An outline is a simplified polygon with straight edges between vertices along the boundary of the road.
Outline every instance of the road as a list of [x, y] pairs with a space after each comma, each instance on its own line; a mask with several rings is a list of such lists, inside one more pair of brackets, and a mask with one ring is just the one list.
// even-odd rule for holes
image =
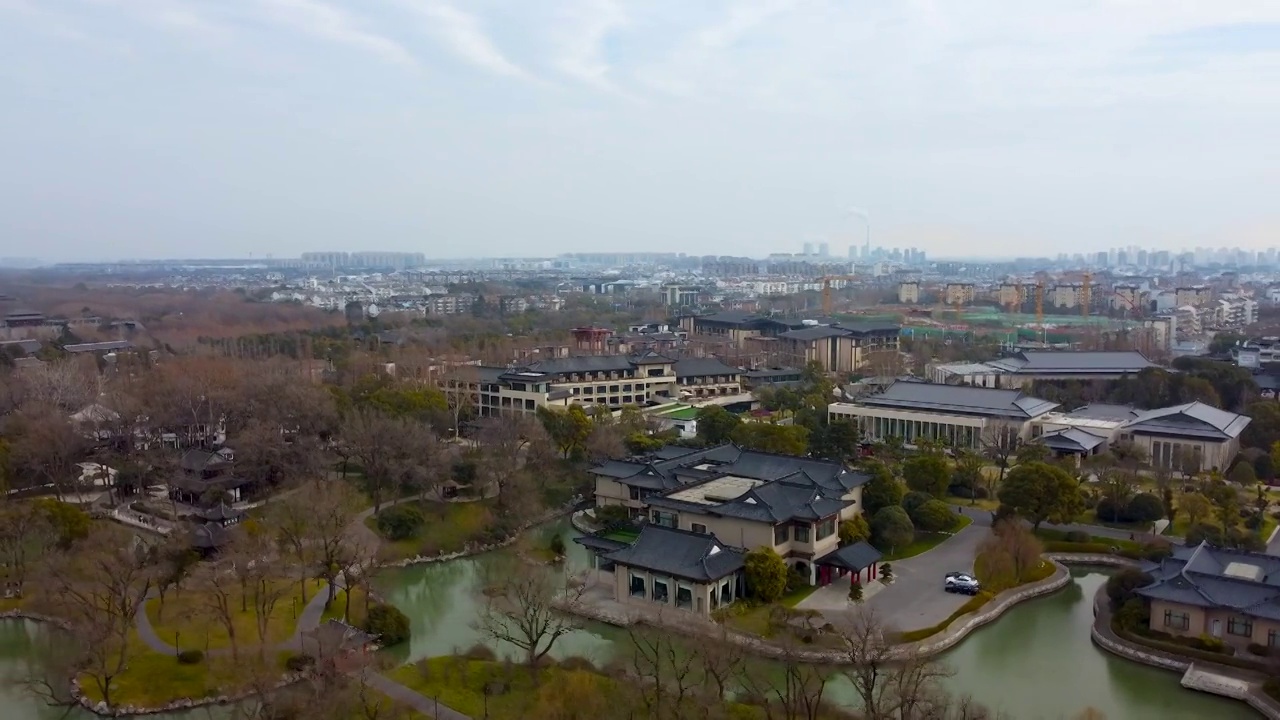
[[[1135, 540], [1140, 541], [1151, 536], [1145, 533], [1134, 533], [1133, 531], [1086, 524], [1062, 524], [1042, 523], [1041, 528], [1055, 531], [1068, 532], [1079, 531], [1094, 536], [1120, 540]], [[991, 527], [993, 512], [979, 508], [957, 505], [960, 511], [974, 520], [973, 526], [981, 525], [985, 527]], [[1160, 537], [1171, 542], [1180, 543], [1182, 539], [1174, 536], [1162, 535]]]
[[989, 534], [989, 524], [981, 525], [976, 521], [945, 542], [919, 556], [891, 562], [894, 580], [892, 584], [877, 592], [866, 601], [866, 605], [888, 620], [899, 630], [910, 631], [935, 625], [948, 617], [968, 600], [968, 596], [948, 593], [943, 590], [943, 581], [947, 571], [971, 572], [978, 547]]

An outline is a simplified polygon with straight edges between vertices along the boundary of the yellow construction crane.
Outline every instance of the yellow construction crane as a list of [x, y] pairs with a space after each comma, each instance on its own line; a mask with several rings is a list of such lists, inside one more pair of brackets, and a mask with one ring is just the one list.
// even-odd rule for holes
[[821, 278], [823, 284], [821, 293], [822, 297], [822, 310], [825, 315], [830, 315], [833, 311], [833, 304], [831, 280], [856, 280], [861, 279], [855, 275], [838, 275], [836, 276], [825, 276]]

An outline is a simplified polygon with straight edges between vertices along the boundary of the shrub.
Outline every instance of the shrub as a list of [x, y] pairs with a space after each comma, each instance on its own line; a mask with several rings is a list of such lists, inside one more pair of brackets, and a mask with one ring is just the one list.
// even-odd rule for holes
[[1150, 493], [1139, 493], [1130, 499], [1124, 510], [1125, 521], [1139, 523], [1150, 523], [1160, 519], [1164, 516], [1164, 506], [1160, 498]]
[[569, 671], [581, 671], [595, 673], [599, 672], [595, 665], [589, 659], [579, 656], [571, 656], [562, 660], [558, 663], [558, 667], [562, 670]]
[[786, 586], [786, 592], [791, 593], [810, 585], [809, 578], [794, 568], [788, 572]]
[[745, 572], [748, 590], [758, 599], [764, 602], [773, 602], [781, 598], [786, 591], [789, 573], [786, 563], [782, 559], [772, 548], [762, 547], [747, 553], [745, 560]]
[[911, 490], [925, 493], [934, 497], [941, 497], [945, 494], [951, 479], [948, 464], [945, 458], [936, 454], [922, 454], [911, 458], [903, 463], [902, 470], [903, 476], [907, 485]]
[[839, 541], [842, 546], [870, 540], [871, 534], [869, 525], [864, 515], [858, 514], [851, 519], [840, 524], [839, 531]]
[[463, 657], [470, 660], [483, 661], [497, 661], [496, 653], [489, 647], [480, 643], [475, 643], [463, 653]]
[[1201, 522], [1189, 527], [1185, 535], [1185, 544], [1190, 547], [1198, 545], [1202, 542], [1207, 541], [1210, 545], [1221, 546], [1225, 546], [1225, 538], [1221, 529], [1215, 525]]
[[910, 516], [921, 506], [933, 499], [933, 497], [926, 493], [917, 491], [907, 492], [900, 505], [907, 513]]
[[1257, 643], [1251, 643], [1246, 647], [1249, 653], [1262, 657], [1268, 657], [1272, 654], [1270, 647]]
[[620, 505], [608, 505], [610, 506], [597, 507], [594, 511], [597, 522], [603, 526], [610, 529], [615, 529], [610, 525], [623, 525], [631, 523], [630, 511], [627, 507]]
[[376, 522], [378, 531], [385, 537], [393, 541], [409, 539], [417, 535], [425, 523], [425, 519], [420, 509], [409, 504], [402, 504], [387, 508], [378, 513]]
[[871, 520], [873, 542], [880, 550], [890, 550], [894, 548], [910, 544], [914, 538], [914, 526], [906, 512], [901, 507], [891, 506], [880, 509]]
[[287, 669], [292, 672], [301, 672], [306, 670], [315, 664], [315, 658], [309, 654], [301, 653], [288, 656], [285, 663]]
[[565, 556], [566, 548], [565, 542], [562, 535], [557, 532], [550, 538], [549, 547], [548, 545], [550, 551], [557, 556]]
[[848, 596], [849, 600], [857, 604], [861, 604], [864, 599], [864, 591], [861, 583], [851, 583], [850, 590]]
[[1108, 522], [1123, 522], [1125, 517], [1124, 508], [1110, 498], [1102, 498], [1097, 503], [1095, 507], [1095, 513], [1098, 520]]
[[182, 650], [177, 655], [177, 659], [178, 663], [186, 665], [195, 665], [201, 663], [204, 658], [204, 652], [198, 649]]
[[1091, 542], [1091, 537], [1087, 531], [1074, 530], [1066, 533], [1065, 539], [1067, 542], [1078, 543], [1087, 543]]
[[1138, 597], [1134, 591], [1139, 588], [1150, 584], [1153, 580], [1151, 575], [1134, 568], [1126, 568], [1108, 578], [1106, 585], [1106, 591], [1112, 610], [1117, 611], [1127, 602]]
[[1115, 615], [1115, 621], [1123, 627], [1132, 631], [1138, 631], [1148, 626], [1150, 619], [1149, 610], [1140, 597], [1131, 597], [1125, 600]]
[[396, 607], [382, 603], [371, 606], [368, 612], [364, 629], [377, 638], [384, 647], [395, 645], [404, 641], [410, 637], [411, 630], [409, 618]]
[[917, 508], [910, 516], [915, 527], [921, 530], [929, 532], [939, 532], [948, 530], [954, 527], [957, 521], [958, 515], [949, 504], [940, 500], [932, 499]]
[[878, 569], [879, 578], [886, 582], [891, 581], [893, 577], [891, 563], [886, 562], [880, 565]]

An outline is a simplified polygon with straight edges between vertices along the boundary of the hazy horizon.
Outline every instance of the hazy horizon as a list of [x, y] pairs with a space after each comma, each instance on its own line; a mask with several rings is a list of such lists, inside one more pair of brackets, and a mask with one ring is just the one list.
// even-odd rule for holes
[[1274, 191], [1280, 179], [1280, 3], [1255, 0], [1171, 4], [1154, 0], [1035, 3], [989, 0], [960, 4], [912, 0], [884, 7], [868, 2], [784, 0], [693, 3], [568, 0], [513, 4], [486, 0], [224, 0], [0, 0], [0, 90], [8, 101], [0, 119], [0, 256], [33, 256], [52, 261], [171, 257], [292, 257], [309, 250], [422, 251], [428, 257], [551, 256], [564, 252], [651, 251], [760, 256], [826, 241], [837, 258], [864, 238], [864, 226], [848, 209], [864, 208], [871, 220], [873, 245], [920, 248], [934, 256], [1049, 256], [1131, 245], [1166, 248], [1280, 246]]

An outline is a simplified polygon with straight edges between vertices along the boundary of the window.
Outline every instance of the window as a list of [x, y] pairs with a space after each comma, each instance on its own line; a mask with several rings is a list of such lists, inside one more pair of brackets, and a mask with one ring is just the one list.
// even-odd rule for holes
[[692, 590], [690, 588], [682, 586], [677, 587], [676, 607], [688, 609], [692, 608], [693, 602]]
[[796, 525], [794, 528], [794, 537], [797, 542], [806, 543], [810, 542], [810, 531], [811, 529], [809, 525], [805, 524], [806, 525]]
[[705, 525], [697, 523], [692, 523], [692, 532], [702, 534], [707, 534], [707, 529]]
[[609, 392], [612, 393], [618, 393], [619, 391], [619, 385], [615, 384], [609, 386]]
[[673, 528], [677, 527], [677, 513], [663, 512], [655, 510], [652, 514], [652, 520], [653, 524], [665, 527]]
[[646, 593], [645, 578], [634, 574], [630, 575], [630, 594], [633, 596], [643, 597]]
[[1164, 626], [1170, 628], [1184, 631], [1189, 629], [1189, 614], [1185, 613], [1175, 613], [1170, 610], [1166, 610], [1164, 614]]
[[665, 581], [653, 580], [653, 594], [652, 599], [657, 602], [667, 603], [669, 597], [668, 590], [668, 586]]
[[1276, 647], [1280, 642], [1280, 634], [1275, 630], [1268, 631], [1267, 646], [1270, 647]]
[[[582, 394], [587, 395], [593, 395], [593, 387], [583, 387], [582, 390]], [[575, 394], [577, 393], [577, 389], [575, 387]]]
[[780, 525], [775, 527], [775, 534], [774, 544], [777, 545], [787, 542], [788, 538], [788, 529], [786, 525]]
[[723, 604], [727, 604], [731, 602], [733, 598], [733, 590], [731, 585], [729, 582], [725, 582], [721, 587], [721, 601]]
[[622, 389], [624, 392], [628, 392], [632, 390], [632, 384], [627, 383], [629, 384], [624, 384], [622, 385]]
[[629, 488], [629, 496], [631, 500], [639, 500], [642, 498], [640, 489], [633, 487]]
[[818, 527], [817, 535], [817, 539], [821, 540], [831, 536], [835, 531], [835, 521], [833, 517], [820, 523]]
[[1227, 630], [1228, 634], [1246, 637], [1252, 637], [1252, 620], [1245, 618], [1233, 618], [1228, 619]]

